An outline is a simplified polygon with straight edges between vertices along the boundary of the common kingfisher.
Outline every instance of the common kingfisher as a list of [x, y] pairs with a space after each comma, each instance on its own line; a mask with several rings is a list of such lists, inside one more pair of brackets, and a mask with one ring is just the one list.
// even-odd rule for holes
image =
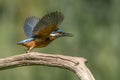
[[34, 16], [31, 16], [27, 18], [26, 19], [24, 23], [24, 31], [26, 35], [26, 36], [30, 37], [28, 38], [17, 43], [17, 44], [22, 45], [26, 47], [27, 47], [27, 51], [25, 52], [29, 53], [32, 49], [36, 48], [40, 48], [45, 47], [50, 43], [57, 38], [62, 37], [72, 37], [72, 34], [71, 33], [67, 33], [59, 29], [59, 27], [58, 27], [62, 22], [64, 18], [63, 14], [60, 12], [59, 12], [55, 11], [57, 12], [52, 12], [47, 14], [41, 18], [41, 19]]

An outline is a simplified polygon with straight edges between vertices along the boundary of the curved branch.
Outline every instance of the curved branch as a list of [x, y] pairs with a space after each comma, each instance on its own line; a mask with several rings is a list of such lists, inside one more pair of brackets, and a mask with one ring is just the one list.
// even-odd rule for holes
[[79, 57], [73, 57], [69, 56], [57, 55], [48, 54], [33, 52], [29, 52], [31, 53], [22, 54], [18, 55], [5, 58], [1, 59], [0, 60], [0, 70], [10, 69], [11, 68], [24, 66], [37, 65], [42, 65], [56, 67], [65, 68], [72, 71], [77, 75], [79, 79], [84, 80], [95, 80], [93, 76], [89, 70], [85, 65], [86, 60], [87, 61], [85, 58]]

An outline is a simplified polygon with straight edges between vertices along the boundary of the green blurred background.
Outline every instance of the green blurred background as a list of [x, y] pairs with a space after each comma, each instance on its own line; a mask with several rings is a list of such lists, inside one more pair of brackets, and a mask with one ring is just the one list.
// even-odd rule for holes
[[[16, 45], [16, 41], [17, 42], [26, 38], [27, 38], [24, 33], [23, 28], [23, 24], [27, 16], [35, 16], [40, 17], [46, 14], [47, 13], [54, 11], [59, 11], [63, 13], [65, 17], [65, 18], [60, 28], [64, 30], [64, 31], [73, 33], [75, 37], [69, 38], [60, 38], [51, 43], [50, 45], [44, 48], [39, 49], [35, 49], [32, 51], [35, 51], [52, 54], [60, 54], [73, 56], [84, 57], [88, 59], [88, 61], [87, 65], [93, 74], [96, 79], [97, 80], [120, 80], [120, 68], [119, 70], [120, 64], [119, 60], [120, 56], [120, 0], [0, 0], [0, 58], [8, 57], [9, 56], [16, 55], [24, 53], [26, 48], [22, 46]], [[78, 80], [78, 78], [71, 72], [67, 70], [57, 68], [42, 66], [31, 66], [29, 67], [22, 67], [11, 69], [0, 71], [0, 80]]]

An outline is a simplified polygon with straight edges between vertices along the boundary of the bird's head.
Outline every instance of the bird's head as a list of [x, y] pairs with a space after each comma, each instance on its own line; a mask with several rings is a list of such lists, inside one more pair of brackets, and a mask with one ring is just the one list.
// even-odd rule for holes
[[73, 37], [73, 34], [69, 33], [63, 31], [58, 29], [59, 30], [53, 31], [50, 35], [50, 36], [58, 38], [61, 37]]

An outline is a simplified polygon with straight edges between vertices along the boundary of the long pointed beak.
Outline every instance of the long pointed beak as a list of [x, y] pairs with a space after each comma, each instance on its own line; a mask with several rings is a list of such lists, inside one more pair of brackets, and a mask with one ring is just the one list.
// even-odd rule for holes
[[58, 36], [63, 37], [73, 37], [73, 34], [72, 33], [68, 33], [64, 32]]

